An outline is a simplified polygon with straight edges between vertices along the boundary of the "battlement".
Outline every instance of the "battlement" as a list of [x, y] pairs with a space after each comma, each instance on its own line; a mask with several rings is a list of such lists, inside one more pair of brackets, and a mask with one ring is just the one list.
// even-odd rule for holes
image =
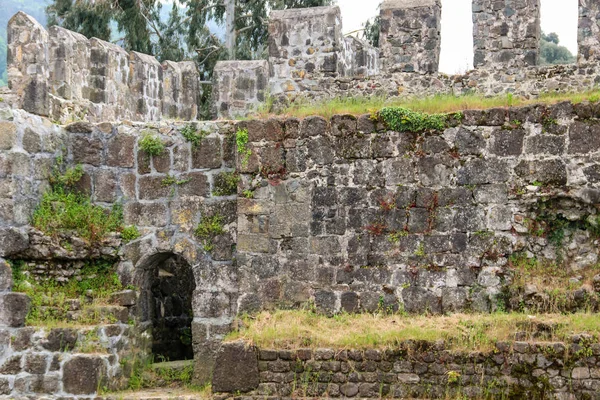
[[126, 119], [140, 121], [155, 121], [164, 118], [194, 120], [197, 116], [197, 100], [199, 93], [199, 75], [193, 62], [176, 62], [167, 61], [161, 64], [152, 56], [135, 52], [127, 52], [117, 45], [95, 38], [88, 39], [77, 33], [55, 26], [47, 30], [33, 18], [20, 11], [8, 23], [8, 70], [9, 86], [17, 95], [18, 101], [15, 107], [62, 122], [77, 119], [86, 119], [92, 121]]
[[[598, 63], [600, 54], [600, 4], [589, 0], [579, 0], [579, 51], [577, 63], [566, 66], [539, 66], [540, 26], [540, 0], [509, 1], [473, 0], [472, 7], [474, 54], [474, 69], [461, 76], [450, 76], [438, 72], [441, 46], [441, 0], [386, 0], [381, 7], [380, 49], [376, 49], [362, 40], [344, 36], [340, 9], [336, 6], [272, 11], [269, 24], [269, 61], [232, 61], [219, 63], [214, 71], [212, 110], [215, 117], [232, 118], [245, 116], [267, 101], [268, 94], [279, 103], [340, 97], [373, 96], [398, 97], [449, 94], [477, 93], [486, 96], [511, 93], [529, 98], [544, 92], [589, 90], [600, 82]], [[8, 22], [9, 85], [19, 96], [17, 107], [64, 122], [72, 119], [85, 118], [91, 121], [125, 119], [143, 121], [178, 118], [192, 120], [197, 116], [198, 94], [201, 90], [198, 74], [192, 62], [165, 62], [161, 64], [153, 57], [134, 52], [128, 53], [118, 46], [93, 38], [89, 40], [79, 34], [57, 27], [46, 30], [30, 16], [20, 12]]]

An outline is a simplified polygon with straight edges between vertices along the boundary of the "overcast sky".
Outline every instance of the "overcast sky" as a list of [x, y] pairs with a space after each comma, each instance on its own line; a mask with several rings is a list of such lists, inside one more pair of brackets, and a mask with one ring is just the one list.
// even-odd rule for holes
[[[471, 0], [442, 0], [442, 47], [440, 65], [440, 71], [448, 73], [464, 72], [472, 67], [472, 37]], [[566, 46], [575, 55], [577, 51], [577, 36], [578, 0], [541, 0], [541, 20], [542, 30], [547, 33], [556, 32], [559, 36], [562, 45]], [[379, 13], [378, 8], [379, 0], [337, 0], [341, 9], [343, 21], [343, 29], [345, 33], [360, 29], [367, 19], [375, 16]]]

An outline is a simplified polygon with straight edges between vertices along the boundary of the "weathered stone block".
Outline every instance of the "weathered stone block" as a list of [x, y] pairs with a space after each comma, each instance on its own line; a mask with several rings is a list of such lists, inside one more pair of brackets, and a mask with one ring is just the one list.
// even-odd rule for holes
[[562, 186], [567, 184], [567, 172], [565, 163], [561, 160], [545, 160], [541, 161], [521, 161], [515, 168], [515, 173], [526, 181], [532, 183], [536, 181], [544, 184], [551, 185]]
[[106, 367], [102, 358], [91, 356], [76, 356], [66, 362], [63, 367], [63, 388], [66, 393], [77, 395], [90, 395], [96, 393], [103, 379], [107, 378]]
[[0, 150], [9, 150], [15, 145], [16, 141], [16, 127], [15, 123], [7, 121], [0, 121]]
[[103, 159], [103, 145], [101, 139], [92, 137], [79, 135], [73, 135], [71, 148], [74, 163], [89, 164], [96, 166], [101, 166]]
[[166, 197], [171, 193], [171, 185], [162, 184], [166, 177], [166, 176], [142, 176], [138, 178], [138, 184], [139, 200], [153, 200]]
[[215, 367], [212, 380], [212, 387], [214, 392], [226, 392], [230, 393], [241, 392], [247, 392], [255, 389], [259, 386], [258, 356], [258, 352], [256, 348], [241, 341], [224, 344], [216, 355]]
[[97, 170], [94, 175], [94, 196], [96, 201], [113, 203], [117, 198], [117, 176], [112, 171], [104, 170]]
[[192, 169], [218, 168], [222, 165], [221, 142], [218, 137], [209, 137], [204, 139], [203, 139], [199, 146], [192, 148]]
[[129, 202], [124, 207], [124, 215], [125, 223], [129, 225], [148, 226], [156, 226], [160, 227], [167, 225], [168, 211], [166, 205], [158, 203], [149, 203], [151, 204], [133, 202]]
[[200, 196], [207, 197], [210, 193], [210, 187], [207, 176], [203, 173], [199, 172], [189, 172], [191, 173], [180, 174], [179, 179], [185, 182], [177, 186], [177, 191], [180, 196]]
[[26, 317], [29, 311], [31, 301], [28, 296], [22, 293], [17, 293], [9, 292], [0, 294], [0, 325], [4, 325], [12, 327], [20, 327], [24, 325]]
[[108, 141], [107, 152], [107, 165], [115, 167], [132, 168], [134, 165], [135, 160], [134, 149], [136, 140], [134, 136], [118, 134]]

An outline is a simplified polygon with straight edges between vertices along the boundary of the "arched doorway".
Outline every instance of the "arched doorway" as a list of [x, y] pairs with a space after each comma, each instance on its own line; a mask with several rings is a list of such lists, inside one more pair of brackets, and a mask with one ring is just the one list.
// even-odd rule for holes
[[188, 360], [193, 359], [191, 324], [193, 319], [192, 304], [192, 298], [195, 287], [195, 282], [191, 266], [182, 256], [172, 253], [159, 253], [150, 257], [139, 265], [138, 284], [140, 288], [141, 322], [152, 327], [152, 352], [155, 361], [165, 361]]

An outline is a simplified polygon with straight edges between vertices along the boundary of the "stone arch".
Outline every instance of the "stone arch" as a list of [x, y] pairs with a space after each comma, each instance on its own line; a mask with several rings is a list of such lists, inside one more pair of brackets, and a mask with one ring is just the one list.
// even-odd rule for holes
[[193, 295], [196, 287], [193, 264], [185, 255], [174, 251], [157, 251], [142, 258], [136, 265], [134, 275], [134, 283], [139, 289], [139, 302], [138, 315], [141, 325], [145, 328], [151, 328], [152, 334], [152, 354], [160, 359], [177, 360], [192, 359], [194, 355], [192, 344], [192, 323], [194, 316], [192, 304]]

